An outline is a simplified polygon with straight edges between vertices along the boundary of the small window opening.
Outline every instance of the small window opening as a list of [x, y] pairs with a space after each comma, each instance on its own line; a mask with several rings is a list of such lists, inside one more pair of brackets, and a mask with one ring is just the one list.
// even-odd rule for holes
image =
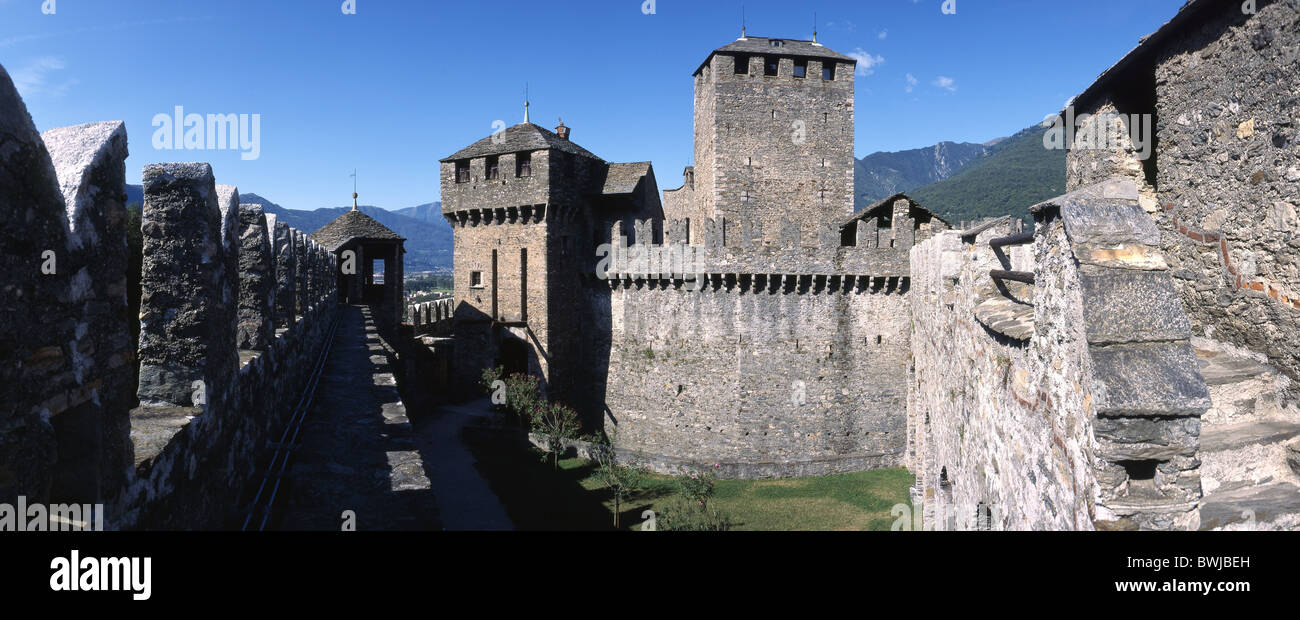
[[749, 56], [745, 55], [737, 55], [735, 58], [734, 73], [737, 75], [747, 75], [749, 72]]
[[467, 161], [459, 161], [455, 162], [456, 183], [466, 183], [470, 181], [470, 162], [466, 160]]
[[783, 41], [781, 40], [774, 40], [770, 40], [770, 42], [769, 43], [771, 47], [782, 47], [783, 45]]
[[992, 507], [988, 504], [984, 502], [980, 502], [977, 506], [975, 518], [976, 518], [975, 526], [978, 531], [991, 531], [993, 528], [993, 514]]
[[825, 81], [833, 81], [835, 78], [835, 63], [832, 61], [823, 61], [822, 78]]
[[516, 161], [516, 177], [532, 177], [531, 164], [531, 152], [526, 152], [524, 153], [518, 153]]
[[499, 178], [499, 158], [496, 156], [488, 156], [485, 161], [485, 180], [495, 180]]
[[805, 78], [807, 73], [807, 60], [803, 59], [798, 59], [794, 61], [793, 72], [793, 78]]
[[779, 57], [765, 57], [764, 72], [764, 76], [777, 76], [779, 68]]
[[1154, 481], [1159, 461], [1153, 460], [1131, 460], [1118, 463], [1125, 469], [1130, 481]]
[[483, 275], [481, 271], [472, 271], [470, 275], [470, 286], [479, 288], [483, 287]]

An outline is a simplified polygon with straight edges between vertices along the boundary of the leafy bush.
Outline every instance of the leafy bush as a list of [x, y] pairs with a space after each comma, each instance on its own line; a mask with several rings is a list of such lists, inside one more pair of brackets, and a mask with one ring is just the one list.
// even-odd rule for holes
[[706, 505], [695, 504], [683, 498], [676, 498], [667, 504], [663, 508], [656, 516], [656, 529], [662, 531], [728, 531], [737, 525], [728, 514]]
[[482, 390], [490, 396], [494, 391], [494, 385], [497, 381], [501, 380], [504, 375], [504, 368], [500, 366], [492, 368], [484, 368], [481, 373], [479, 385]]
[[554, 468], [558, 470], [558, 461], [565, 451], [563, 443], [565, 439], [572, 439], [576, 437], [580, 428], [579, 418], [576, 411], [566, 405], [559, 403], [546, 404], [542, 402], [533, 409], [532, 425], [534, 429], [546, 438]]
[[713, 495], [716, 481], [716, 472], [721, 466], [715, 463], [711, 468], [701, 471], [684, 466], [680, 467], [681, 474], [676, 477], [679, 493], [686, 501], [704, 508]]

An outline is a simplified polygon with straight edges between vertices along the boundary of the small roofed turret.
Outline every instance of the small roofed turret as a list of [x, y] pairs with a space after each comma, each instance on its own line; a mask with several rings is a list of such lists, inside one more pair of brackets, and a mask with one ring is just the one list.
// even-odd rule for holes
[[[336, 256], [340, 301], [344, 303], [365, 303], [378, 305], [381, 311], [376, 315], [400, 325], [404, 305], [404, 238], [357, 208], [355, 191], [353, 210], [349, 210], [309, 236]], [[376, 278], [376, 261], [382, 261], [381, 276]]]

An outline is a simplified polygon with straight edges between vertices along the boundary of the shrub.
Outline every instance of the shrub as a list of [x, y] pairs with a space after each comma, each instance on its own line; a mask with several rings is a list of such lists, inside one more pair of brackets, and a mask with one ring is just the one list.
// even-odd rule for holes
[[680, 468], [681, 474], [677, 476], [677, 484], [680, 495], [686, 500], [692, 504], [704, 507], [713, 496], [716, 479], [716, 472], [721, 466], [715, 463], [711, 468], [702, 471], [684, 466]]
[[527, 374], [517, 373], [509, 375], [505, 380], [507, 407], [521, 418], [521, 420], [529, 421], [536, 418], [538, 408], [547, 405], [545, 400], [541, 395], [539, 378]]
[[661, 511], [656, 515], [656, 529], [662, 531], [728, 531], [737, 525], [728, 514], [710, 506], [693, 503], [683, 498], [675, 498], [663, 507]]
[[481, 389], [490, 396], [495, 391], [493, 386], [498, 381], [502, 380], [504, 373], [504, 368], [500, 366], [492, 368], [486, 368], [482, 369], [480, 379], [478, 384]]
[[620, 524], [621, 507], [625, 498], [645, 487], [646, 483], [645, 471], [636, 467], [623, 467], [618, 465], [614, 443], [617, 437], [611, 436], [608, 442], [592, 441], [601, 446], [595, 452], [597, 466], [594, 476], [611, 494], [614, 501], [613, 522], [614, 529], [618, 529]]
[[578, 415], [572, 408], [560, 403], [553, 403], [548, 405], [544, 402], [534, 407], [532, 421], [534, 429], [545, 437], [554, 467], [558, 470], [558, 461], [565, 451], [564, 446], [564, 439], [572, 439], [576, 437], [580, 428]]

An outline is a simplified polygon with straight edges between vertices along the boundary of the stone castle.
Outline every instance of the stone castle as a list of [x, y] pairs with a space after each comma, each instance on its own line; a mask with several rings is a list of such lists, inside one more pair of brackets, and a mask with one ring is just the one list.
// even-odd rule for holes
[[[1300, 529], [1300, 414], [1294, 382], [1300, 372], [1300, 250], [1295, 203], [1300, 184], [1294, 67], [1300, 64], [1300, 0], [1259, 1], [1253, 13], [1227, 0], [1194, 0], [1075, 99], [1069, 111], [1080, 132], [1107, 135], [1104, 145], [1075, 143], [1068, 152], [1068, 194], [1030, 206], [1032, 230], [1011, 217], [953, 226], [902, 193], [853, 211], [854, 60], [812, 41], [745, 36], [708, 54], [695, 71], [695, 159], [679, 188], [661, 192], [650, 162], [610, 163], [580, 146], [562, 121], [553, 132], [525, 120], [441, 160], [442, 207], [455, 235], [454, 296], [408, 309], [413, 332], [400, 328], [403, 239], [356, 210], [307, 236], [240, 199], [202, 163], [149, 164], [144, 171], [139, 341], [133, 348], [127, 276], [124, 124], [110, 121], [37, 132], [7, 73], [0, 67], [0, 208], [5, 293], [0, 340], [0, 502], [104, 502], [112, 529], [215, 529], [251, 520], [282, 452], [298, 449], [285, 429], [300, 423], [338, 327], [339, 303], [371, 305], [366, 315], [402, 334], [379, 337], [372, 325], [350, 337], [351, 356], [397, 360], [365, 385], [332, 385], [372, 393], [387, 452], [404, 442], [405, 413], [394, 377], [473, 393], [482, 368], [495, 366], [539, 376], [549, 397], [578, 408], [590, 428], [618, 429], [619, 457], [662, 471], [714, 463], [728, 477], [800, 476], [902, 466], [917, 476], [912, 498], [930, 529]], [[1125, 123], [1146, 114], [1154, 137], [1148, 157]]]
[[[711, 52], [694, 73], [696, 166], [685, 170], [683, 187], [660, 193], [650, 163], [608, 163], [575, 143], [567, 126], [553, 132], [524, 121], [441, 160], [442, 208], [455, 233], [454, 385], [472, 386], [481, 369], [496, 365], [541, 376], [551, 397], [578, 407], [592, 424], [616, 424], [625, 452], [666, 470], [680, 464], [717, 461], [734, 476], [800, 475], [899, 465], [904, 451], [908, 364], [908, 252], [914, 244], [949, 226], [903, 196], [853, 214], [854, 60], [812, 41], [747, 37]], [[690, 256], [690, 265], [639, 270], [627, 258], [629, 250]], [[597, 275], [600, 248], [615, 259]]]
[[[1300, 526], [1299, 458], [1300, 410], [1294, 405], [1300, 292], [1294, 263], [1296, 231], [1295, 76], [1286, 72], [1300, 52], [1295, 2], [1262, 2], [1254, 14], [1229, 1], [1195, 0], [1072, 102], [1081, 134], [1131, 113], [1153, 114], [1155, 151], [1144, 160], [1130, 141], [1070, 145], [1067, 195], [1031, 207], [1033, 231], [1008, 218], [956, 229], [903, 194], [852, 212], [855, 61], [816, 42], [745, 36], [710, 53], [693, 74], [695, 163], [659, 201], [651, 165], [609, 163], [576, 144], [564, 124], [552, 132], [525, 121], [441, 160], [444, 214], [455, 231], [454, 384], [467, 386], [488, 365], [538, 375], [553, 398], [578, 407], [592, 424], [617, 429], [621, 455], [664, 472], [685, 464], [717, 463], [731, 477], [797, 476], [906, 465], [918, 477], [913, 496], [931, 526], [942, 528], [1046, 529], [1239, 527], [1247, 513], [1252, 526]], [[1232, 401], [1241, 381], [1254, 381], [1250, 403]], [[1121, 121], [1100, 131], [1128, 135]]]

